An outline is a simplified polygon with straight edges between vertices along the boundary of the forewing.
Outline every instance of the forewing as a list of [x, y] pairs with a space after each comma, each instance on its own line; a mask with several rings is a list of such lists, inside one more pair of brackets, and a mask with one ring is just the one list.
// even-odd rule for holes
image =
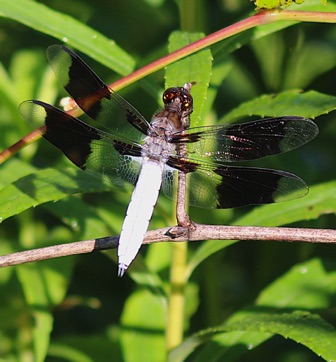
[[20, 111], [24, 118], [35, 127], [41, 127], [40, 131], [43, 137], [62, 151], [69, 160], [82, 169], [90, 173], [100, 176], [111, 181], [115, 184], [121, 184], [122, 180], [135, 183], [140, 170], [141, 154], [141, 146], [135, 143], [127, 142], [114, 137], [85, 123], [50, 105], [43, 102], [34, 100], [35, 101], [25, 101], [20, 106]]
[[47, 57], [54, 72], [61, 84], [73, 98], [81, 109], [93, 119], [108, 130], [113, 134], [131, 141], [140, 141], [147, 134], [147, 130], [149, 125], [146, 119], [130, 104], [123, 98], [107, 86], [81, 58], [73, 52], [64, 46], [58, 45], [51, 45], [47, 51]]
[[173, 142], [180, 143], [186, 143], [188, 152], [187, 157], [192, 161], [219, 162], [231, 162], [251, 160], [257, 159], [271, 155], [287, 152], [303, 145], [313, 139], [318, 133], [318, 128], [314, 122], [309, 119], [300, 117], [279, 117], [277, 118], [271, 118], [240, 124], [225, 126], [202, 127], [192, 128], [186, 131], [185, 134], [179, 133], [174, 134]]

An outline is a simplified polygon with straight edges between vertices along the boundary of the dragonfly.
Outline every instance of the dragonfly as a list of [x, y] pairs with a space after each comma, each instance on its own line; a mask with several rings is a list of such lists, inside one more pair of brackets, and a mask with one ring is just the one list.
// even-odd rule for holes
[[76, 103], [99, 127], [94, 127], [62, 110], [39, 100], [27, 100], [20, 105], [20, 112], [34, 127], [38, 127], [41, 134], [45, 139], [62, 151], [71, 162], [83, 170], [108, 180], [114, 184], [121, 185], [124, 181], [136, 184], [127, 209], [118, 243], [118, 275], [122, 276], [138, 253], [146, 233], [161, 189], [168, 196], [174, 198], [179, 173], [186, 174], [189, 205], [205, 208], [233, 208], [248, 205], [259, 205], [290, 200], [307, 195], [308, 189], [306, 183], [297, 175], [281, 170], [242, 166], [227, 163], [253, 160], [289, 151], [301, 146], [314, 138], [318, 133], [318, 126], [311, 119], [295, 116], [269, 118], [238, 124], [190, 127], [190, 116], [193, 110], [192, 82], [166, 89], [163, 94], [163, 108], [154, 114], [150, 122], [134, 107], [121, 96], [106, 85], [78, 55], [63, 45], [51, 45], [47, 51], [48, 60], [58, 80]]

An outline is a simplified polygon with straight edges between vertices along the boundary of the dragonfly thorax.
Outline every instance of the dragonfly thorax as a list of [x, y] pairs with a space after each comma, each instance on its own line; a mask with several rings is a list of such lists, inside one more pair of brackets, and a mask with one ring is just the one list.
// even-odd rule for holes
[[150, 159], [165, 163], [168, 161], [169, 156], [173, 154], [175, 150], [175, 144], [168, 142], [165, 138], [159, 137], [147, 136], [144, 141], [144, 144], [142, 148], [142, 157], [150, 158]]
[[165, 109], [158, 113], [153, 117], [152, 121], [148, 130], [148, 135], [154, 137], [159, 137], [170, 142], [172, 134], [184, 129], [183, 125], [181, 121], [181, 115], [179, 111], [169, 111]]

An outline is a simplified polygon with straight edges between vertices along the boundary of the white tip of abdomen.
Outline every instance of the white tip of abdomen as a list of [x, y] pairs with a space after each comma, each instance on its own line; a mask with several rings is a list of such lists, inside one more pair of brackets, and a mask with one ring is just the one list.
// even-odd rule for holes
[[119, 263], [118, 270], [118, 277], [122, 277], [127, 269], [128, 267], [129, 266], [122, 263]]

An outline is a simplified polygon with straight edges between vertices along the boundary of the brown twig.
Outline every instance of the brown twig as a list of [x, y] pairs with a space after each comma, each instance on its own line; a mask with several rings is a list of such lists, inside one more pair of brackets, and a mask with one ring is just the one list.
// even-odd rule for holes
[[[150, 244], [156, 242], [177, 242], [209, 240], [262, 240], [292, 242], [329, 243], [336, 243], [336, 230], [330, 229], [289, 228], [281, 227], [267, 227], [221, 226], [213, 225], [193, 224], [193, 229], [187, 230], [183, 235], [173, 238], [169, 236], [169, 231], [171, 227], [148, 231], [144, 240], [143, 244]], [[4, 267], [72, 255], [89, 253], [95, 251], [99, 251], [116, 248], [118, 244], [118, 237], [106, 237], [101, 238], [64, 244], [8, 254], [0, 257], [0, 267]]]

